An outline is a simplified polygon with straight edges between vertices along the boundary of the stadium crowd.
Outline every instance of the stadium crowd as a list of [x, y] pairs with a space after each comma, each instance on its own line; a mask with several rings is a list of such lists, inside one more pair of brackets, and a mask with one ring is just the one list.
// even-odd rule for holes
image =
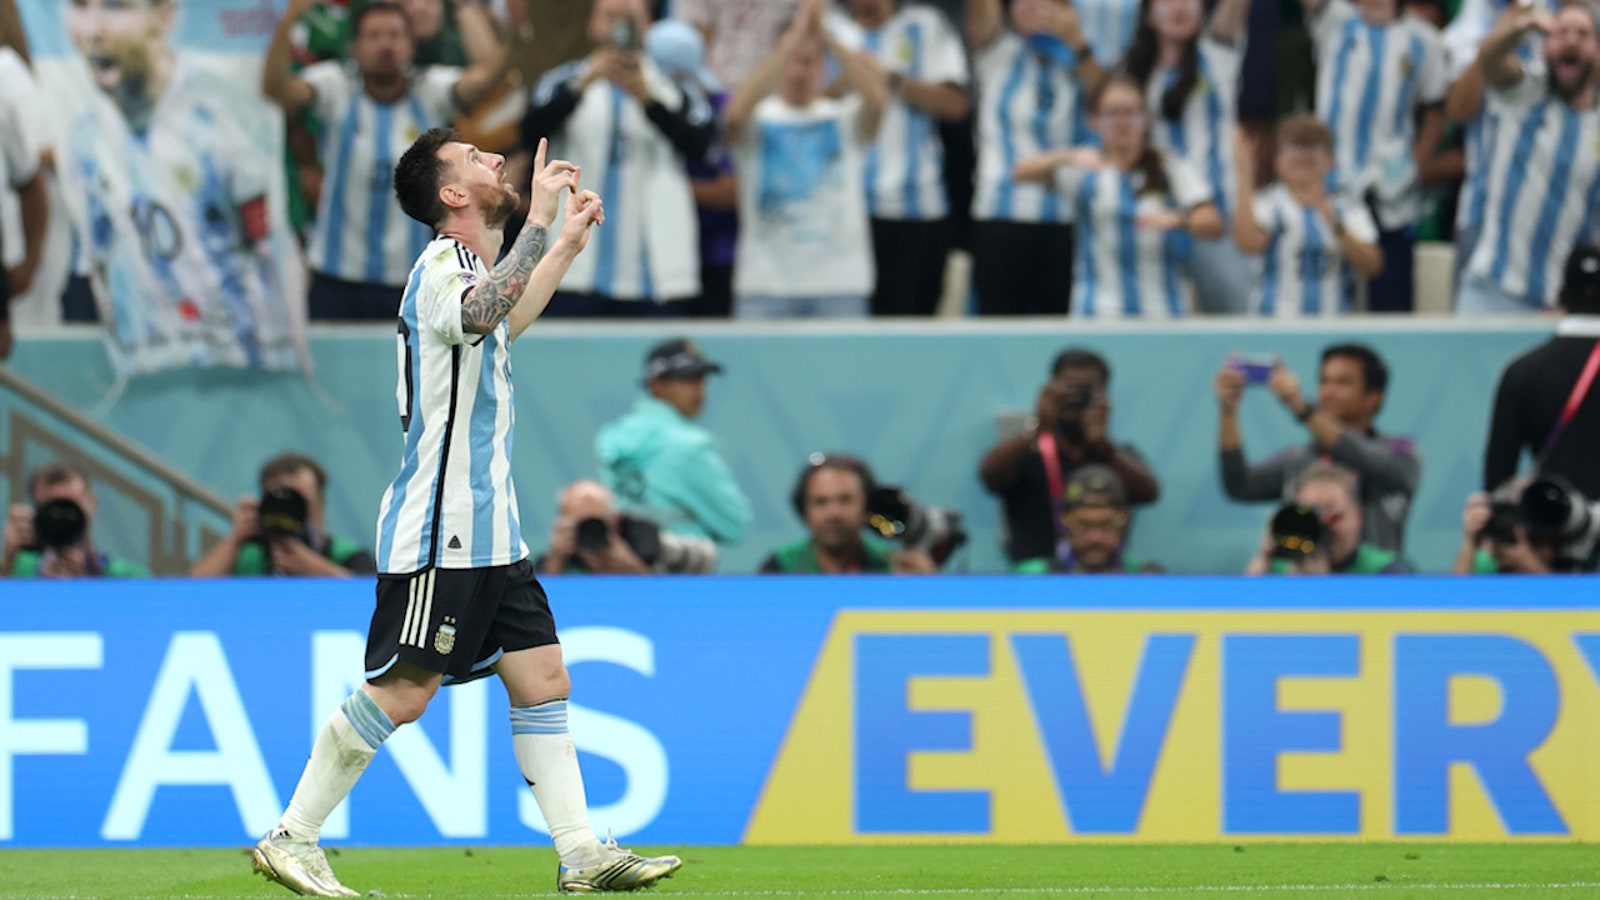
[[[569, 272], [546, 315], [588, 317], [731, 316], [742, 319], [933, 315], [947, 292], [952, 250], [971, 255], [970, 310], [979, 315], [1064, 315], [1085, 319], [1171, 319], [1196, 313], [1293, 318], [1413, 311], [1418, 238], [1454, 243], [1458, 314], [1568, 313], [1548, 353], [1513, 365], [1502, 384], [1484, 494], [1467, 499], [1458, 572], [1594, 568], [1592, 379], [1600, 284], [1593, 233], [1600, 204], [1600, 43], [1593, 6], [1380, 0], [970, 0], [948, 4], [849, 0], [594, 0], [585, 18], [569, 4], [528, 0], [290, 0], [265, 56], [260, 89], [286, 116], [291, 218], [306, 251], [312, 319], [389, 322], [426, 229], [400, 215], [389, 190], [394, 157], [417, 132], [453, 121], [468, 140], [513, 158], [508, 183], [525, 183], [532, 148], [543, 138], [605, 197], [607, 221]], [[1229, 358], [1218, 371], [1220, 482], [1235, 501], [1279, 501], [1248, 571], [1406, 572], [1403, 529], [1422, 466], [1410, 442], [1375, 430], [1389, 376], [1383, 360], [1359, 343], [1328, 346], [1313, 400], [1280, 361]], [[652, 350], [640, 406], [599, 435], [600, 480], [569, 485], [539, 568], [549, 572], [707, 571], [748, 522], [749, 507], [697, 417], [711, 363], [691, 341]], [[1159, 498], [1159, 477], [1108, 433], [1110, 366], [1092, 351], [1070, 347], [1053, 361], [1031, 422], [990, 449], [977, 473], [1005, 510], [1007, 553], [1015, 572], [1158, 571], [1122, 552], [1137, 508]], [[770, 554], [764, 572], [936, 571], [963, 537], [957, 512], [924, 507], [875, 482], [865, 461], [835, 454], [807, 462], [792, 497], [808, 534]], [[322, 532], [320, 495], [328, 477], [316, 460], [288, 455], [261, 470], [262, 497], [240, 501], [231, 535], [195, 564], [194, 574], [370, 572], [371, 553]], [[11, 575], [139, 574], [92, 548], [93, 493], [83, 472], [59, 464], [39, 471], [7, 521], [4, 568]], [[23, 243], [4, 281], [13, 293], [29, 285], [47, 212], [37, 186], [55, 162], [21, 56], [0, 50], [0, 179], [22, 199]], [[131, 120], [152, 96], [131, 96], [125, 31], [173, 16], [173, 0], [132, 0], [130, 10], [84, 0], [69, 11], [70, 36]], [[1308, 443], [1251, 465], [1240, 442], [1235, 409], [1248, 385], [1262, 384], [1307, 431]], [[84, 278], [74, 276], [60, 299], [67, 320], [99, 316]], [[261, 235], [259, 195], [233, 209], [246, 236]], [[1516, 459], [1526, 447], [1546, 468], [1518, 480]]]

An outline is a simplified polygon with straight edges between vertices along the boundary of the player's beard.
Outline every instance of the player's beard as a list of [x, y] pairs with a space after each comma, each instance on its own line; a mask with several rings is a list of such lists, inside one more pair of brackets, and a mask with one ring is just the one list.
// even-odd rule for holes
[[485, 224], [492, 229], [502, 229], [511, 216], [520, 205], [520, 198], [510, 188], [501, 182], [493, 186], [485, 189], [479, 199], [482, 205]]

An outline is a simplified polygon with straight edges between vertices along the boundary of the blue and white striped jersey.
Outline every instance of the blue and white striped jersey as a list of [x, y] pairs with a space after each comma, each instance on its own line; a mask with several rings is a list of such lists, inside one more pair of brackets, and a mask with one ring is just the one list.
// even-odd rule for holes
[[1073, 5], [1078, 11], [1080, 29], [1095, 58], [1102, 66], [1110, 68], [1123, 58], [1137, 29], [1140, 4], [1139, 0], [1074, 0]]
[[299, 75], [314, 91], [312, 109], [323, 124], [321, 153], [325, 174], [315, 225], [308, 250], [312, 270], [346, 281], [399, 286], [405, 284], [410, 266], [431, 238], [431, 229], [405, 215], [394, 198], [392, 180], [396, 161], [424, 130], [448, 124], [457, 112], [452, 93], [461, 71], [453, 67], [426, 67], [413, 74], [410, 92], [395, 103], [377, 103], [365, 92], [361, 75], [352, 66], [330, 61], [307, 66]]
[[405, 288], [399, 315], [397, 400], [404, 439], [403, 465], [380, 502], [376, 547], [379, 573], [407, 574], [431, 567], [459, 569], [508, 565], [527, 557], [511, 471], [512, 439], [515, 420], [508, 326], [503, 322], [487, 335], [463, 333], [460, 306], [465, 294], [489, 275], [481, 259], [455, 240], [440, 237], [429, 243], [413, 268]]
[[1555, 304], [1565, 260], [1600, 200], [1600, 110], [1576, 110], [1550, 91], [1545, 77], [1526, 74], [1507, 90], [1489, 89], [1486, 112], [1494, 124], [1486, 133], [1484, 149], [1487, 171], [1482, 230], [1468, 263], [1469, 273], [1488, 280], [1507, 294], [1524, 299], [1532, 306]]
[[[865, 175], [870, 215], [887, 219], [923, 221], [942, 219], [948, 214], [948, 200], [942, 180], [943, 148], [935, 119], [891, 93], [875, 142], [867, 155]], [[929, 6], [903, 6], [879, 29], [864, 33], [865, 48], [886, 70], [920, 81], [966, 85], [970, 79], [961, 40], [943, 13]]]
[[[1339, 241], [1331, 224], [1318, 209], [1298, 203], [1284, 185], [1273, 184], [1253, 195], [1253, 216], [1268, 233], [1269, 242], [1259, 261], [1260, 270], [1249, 309], [1258, 316], [1280, 318], [1329, 317], [1348, 313], [1354, 276], [1339, 250]], [[1364, 204], [1336, 195], [1332, 205], [1345, 231], [1358, 241], [1370, 243], [1378, 239], [1377, 225]]]
[[1048, 187], [1014, 180], [1011, 174], [1019, 161], [1051, 149], [1089, 144], [1096, 140], [1088, 128], [1084, 96], [1074, 74], [1065, 64], [1031, 47], [1022, 37], [1006, 30], [990, 46], [974, 52], [973, 62], [977, 91], [977, 157], [972, 214], [975, 219], [1041, 223], [1071, 223], [1071, 204]]
[[1156, 70], [1146, 91], [1150, 112], [1152, 142], [1162, 150], [1178, 156], [1209, 182], [1216, 194], [1213, 200], [1229, 223], [1237, 176], [1232, 154], [1237, 126], [1237, 103], [1243, 56], [1243, 44], [1228, 44], [1211, 37], [1208, 31], [1198, 42], [1199, 80], [1186, 101], [1180, 118], [1174, 121], [1161, 115], [1161, 96], [1178, 77], [1177, 69]]
[[1335, 155], [1335, 188], [1356, 198], [1375, 191], [1377, 215], [1381, 228], [1392, 230], [1415, 224], [1422, 211], [1421, 185], [1412, 152], [1419, 108], [1443, 101], [1447, 88], [1445, 62], [1436, 31], [1430, 25], [1408, 16], [1383, 25], [1367, 24], [1348, 0], [1326, 0], [1311, 23], [1318, 65], [1317, 114], [1333, 131]]
[[1124, 172], [1108, 165], [1093, 171], [1064, 167], [1056, 174], [1057, 190], [1074, 208], [1076, 219], [1076, 257], [1071, 314], [1074, 319], [1160, 319], [1187, 316], [1193, 309], [1193, 289], [1186, 272], [1191, 240], [1186, 231], [1141, 228], [1140, 218], [1168, 210], [1187, 211], [1214, 198], [1211, 186], [1182, 159], [1162, 154], [1169, 185], [1166, 192], [1145, 191], [1142, 174]]

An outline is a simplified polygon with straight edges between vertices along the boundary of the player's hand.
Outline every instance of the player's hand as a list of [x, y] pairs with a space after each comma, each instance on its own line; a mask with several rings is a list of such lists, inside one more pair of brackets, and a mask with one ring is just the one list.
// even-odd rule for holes
[[258, 499], [250, 496], [243, 496], [237, 502], [231, 518], [232, 530], [230, 539], [236, 543], [243, 543], [256, 538], [259, 532]]
[[1297, 377], [1278, 359], [1267, 382], [1268, 388], [1291, 412], [1295, 412], [1297, 405], [1303, 401], [1299, 382]]
[[1214, 381], [1214, 391], [1223, 412], [1230, 413], [1236, 410], [1244, 394], [1245, 384], [1243, 373], [1226, 361], [1216, 375]]
[[558, 239], [574, 256], [583, 250], [586, 245], [592, 227], [603, 225], [605, 218], [603, 204], [599, 196], [592, 191], [584, 190], [571, 193], [567, 200], [565, 216], [561, 233]]
[[1489, 498], [1486, 493], [1480, 491], [1469, 494], [1464, 508], [1462, 521], [1463, 525], [1464, 540], [1469, 543], [1476, 544], [1478, 536], [1487, 524], [1491, 516], [1491, 507]]
[[891, 571], [896, 574], [937, 574], [938, 566], [927, 552], [919, 549], [909, 549], [896, 552], [890, 555]]
[[555, 160], [545, 163], [549, 140], [541, 138], [534, 156], [529, 198], [528, 223], [548, 228], [554, 220], [559, 210], [562, 191], [567, 189], [576, 190], [580, 171], [579, 167], [565, 160]]
[[14, 504], [9, 509], [4, 531], [4, 553], [9, 558], [19, 550], [35, 545], [33, 522], [34, 509], [30, 506], [25, 504]]

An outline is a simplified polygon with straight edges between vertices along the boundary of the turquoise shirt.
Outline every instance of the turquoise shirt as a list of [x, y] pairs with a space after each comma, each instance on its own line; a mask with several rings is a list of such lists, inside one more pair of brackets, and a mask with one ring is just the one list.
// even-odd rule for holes
[[639, 398], [632, 411], [601, 429], [595, 442], [601, 469], [601, 481], [615, 493], [623, 510], [652, 518], [667, 531], [707, 538], [721, 545], [733, 545], [742, 538], [751, 518], [750, 504], [737, 484], [711, 433], [664, 402], [649, 396]]

